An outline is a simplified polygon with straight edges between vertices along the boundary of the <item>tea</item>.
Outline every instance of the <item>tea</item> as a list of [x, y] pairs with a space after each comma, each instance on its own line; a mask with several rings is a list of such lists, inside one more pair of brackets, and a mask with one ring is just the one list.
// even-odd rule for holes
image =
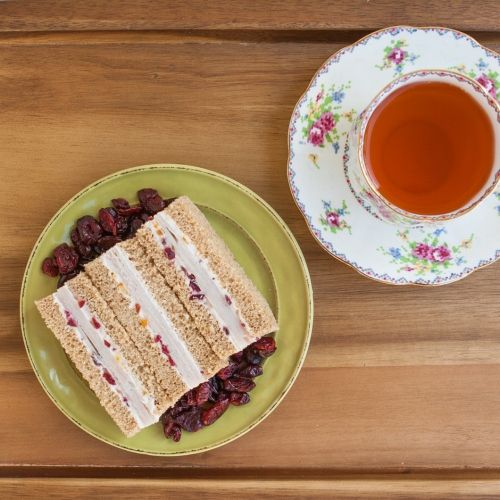
[[433, 81], [409, 84], [398, 89], [381, 102], [370, 117], [366, 128], [363, 154], [368, 173], [379, 192], [384, 198], [398, 207], [415, 214], [428, 215], [446, 214], [464, 206], [480, 192], [491, 174], [494, 158], [494, 131], [488, 116], [477, 101], [462, 89], [452, 84]]

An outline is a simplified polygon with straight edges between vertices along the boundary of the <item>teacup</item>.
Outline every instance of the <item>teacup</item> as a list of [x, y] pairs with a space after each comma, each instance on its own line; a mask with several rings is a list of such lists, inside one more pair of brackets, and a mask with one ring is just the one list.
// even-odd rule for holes
[[[464, 75], [444, 70], [420, 70], [402, 76], [385, 87], [358, 117], [348, 135], [344, 158], [344, 168], [346, 179], [358, 201], [375, 216], [390, 223], [413, 226], [429, 223], [442, 223], [464, 215], [479, 204], [496, 188], [500, 180], [500, 107], [498, 101], [476, 81]], [[468, 136], [459, 118], [467, 110], [478, 125], [471, 128]], [[400, 148], [394, 155], [389, 148], [391, 144]], [[428, 95], [427, 108], [418, 105]], [[479, 124], [484, 128], [484, 133], [478, 135]], [[457, 134], [449, 134], [455, 127]]]

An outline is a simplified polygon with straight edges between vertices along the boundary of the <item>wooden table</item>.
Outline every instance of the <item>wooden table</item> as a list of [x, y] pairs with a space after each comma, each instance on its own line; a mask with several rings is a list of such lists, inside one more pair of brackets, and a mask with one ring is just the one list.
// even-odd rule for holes
[[[403, 1], [370, 0], [330, 1], [313, 0], [233, 2], [175, 1], [169, 2], [44, 0], [0, 3], [0, 137], [1, 159], [0, 316], [0, 498], [15, 496], [77, 498], [93, 495], [106, 498], [116, 492], [123, 498], [161, 498], [164, 494], [266, 496], [277, 494], [296, 496], [486, 496], [500, 492], [500, 264], [493, 265], [453, 285], [434, 288], [393, 287], [370, 281], [328, 256], [314, 241], [292, 200], [286, 180], [287, 126], [293, 106], [319, 65], [332, 53], [374, 29], [393, 24], [444, 25], [466, 31], [490, 48], [500, 50], [500, 3], [496, 0]], [[50, 217], [68, 198], [95, 179], [129, 166], [163, 162], [183, 163], [204, 166], [237, 179], [266, 199], [292, 228], [307, 258], [315, 291], [315, 324], [310, 351], [299, 379], [280, 407], [255, 430], [225, 447], [201, 455], [175, 458], [159, 458], [130, 454], [94, 440], [67, 420], [44, 394], [31, 369], [22, 342], [18, 319], [18, 296], [23, 270], [33, 243]]]

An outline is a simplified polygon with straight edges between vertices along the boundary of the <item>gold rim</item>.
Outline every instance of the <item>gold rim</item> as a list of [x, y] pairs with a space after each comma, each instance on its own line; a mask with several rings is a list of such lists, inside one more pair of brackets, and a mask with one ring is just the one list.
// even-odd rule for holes
[[434, 287], [446, 285], [460, 280], [477, 271], [485, 268], [497, 261], [498, 257], [493, 260], [474, 269], [465, 275], [452, 280], [441, 283], [431, 283], [427, 284], [410, 282], [406, 283], [397, 283], [377, 278], [369, 275], [361, 271], [353, 264], [341, 258], [325, 247], [319, 238], [315, 235], [310, 226], [305, 212], [301, 208], [295, 195], [292, 188], [290, 176], [291, 152], [291, 124], [301, 102], [309, 91], [316, 79], [327, 64], [334, 58], [377, 34], [387, 32], [397, 29], [438, 30], [444, 30], [462, 35], [471, 40], [479, 47], [494, 57], [500, 56], [496, 52], [486, 47], [480, 43], [473, 37], [461, 31], [452, 28], [448, 28], [441, 26], [424, 26], [394, 25], [374, 31], [352, 43], [336, 51], [323, 62], [310, 80], [306, 89], [300, 96], [296, 103], [292, 112], [288, 128], [288, 138], [287, 145], [288, 149], [287, 168], [287, 180], [292, 197], [306, 224], [308, 231], [317, 242], [324, 252], [335, 258], [339, 262], [352, 269], [362, 276], [376, 282], [396, 286]]
[[448, 214], [442, 214], [433, 216], [417, 214], [407, 211], [398, 207], [385, 198], [379, 191], [374, 184], [367, 170], [362, 149], [364, 145], [364, 136], [366, 132], [366, 128], [369, 120], [377, 108], [390, 94], [384, 95], [392, 86], [397, 86], [399, 82], [411, 79], [412, 77], [422, 73], [429, 73], [438, 76], [444, 75], [462, 79], [467, 82], [478, 92], [487, 99], [488, 103], [495, 109], [497, 116], [497, 121], [500, 121], [500, 105], [497, 100], [492, 98], [480, 84], [471, 78], [458, 72], [447, 70], [425, 69], [421, 69], [404, 74], [387, 84], [370, 102], [365, 109], [369, 109], [375, 101], [382, 100], [371, 111], [363, 116], [357, 136], [357, 156], [364, 179], [383, 204], [399, 215], [412, 219], [416, 222], [444, 222], [449, 221], [466, 214], [475, 208], [499, 186], [500, 182], [500, 171], [498, 168], [491, 186], [471, 205], [457, 210]]

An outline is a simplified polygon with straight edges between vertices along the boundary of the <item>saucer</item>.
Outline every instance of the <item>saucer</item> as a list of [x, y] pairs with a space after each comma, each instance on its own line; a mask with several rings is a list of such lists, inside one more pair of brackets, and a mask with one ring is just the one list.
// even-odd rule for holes
[[493, 96], [500, 99], [500, 56], [463, 33], [444, 28], [418, 28], [402, 26], [377, 31], [336, 53], [323, 64], [296, 105], [289, 126], [288, 180], [292, 194], [313, 235], [325, 250], [367, 277], [390, 284], [442, 285], [459, 280], [476, 270], [500, 259], [500, 188], [493, 193], [475, 209], [459, 218], [437, 225], [424, 224], [411, 228], [380, 220], [365, 201], [355, 196], [345, 177], [344, 162], [349, 154], [346, 145], [347, 135], [358, 115], [383, 88], [397, 77], [416, 70], [429, 69], [447, 69], [473, 77]]

